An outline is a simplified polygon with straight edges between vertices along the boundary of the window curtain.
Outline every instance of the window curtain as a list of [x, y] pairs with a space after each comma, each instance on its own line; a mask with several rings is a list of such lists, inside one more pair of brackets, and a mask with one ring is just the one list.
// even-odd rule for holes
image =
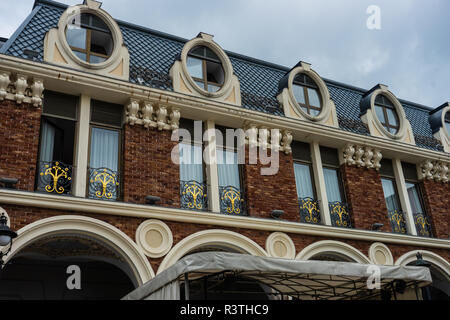
[[55, 138], [55, 127], [48, 122], [47, 121], [43, 121], [42, 129], [41, 134], [41, 142], [40, 157], [40, 161], [45, 162], [49, 162], [53, 161], [53, 157]]
[[412, 213], [423, 213], [423, 211], [418, 192], [417, 187], [415, 184], [409, 183], [407, 181], [406, 186], [409, 199], [411, 205]]
[[324, 168], [324, 176], [328, 202], [342, 202], [342, 199], [340, 190], [340, 186], [339, 182], [338, 173], [336, 169], [330, 169]]
[[386, 202], [387, 207], [389, 211], [393, 211], [396, 210], [400, 211], [400, 207], [398, 203], [396, 190], [395, 189], [395, 185], [393, 181], [388, 179], [382, 179], [382, 185]]
[[93, 127], [91, 133], [91, 141], [90, 164], [90, 168], [107, 168], [113, 171], [118, 171], [118, 161], [119, 139], [119, 132], [114, 130], [110, 130], [98, 128]]
[[180, 181], [189, 181], [193, 180], [199, 183], [203, 183], [204, 180], [203, 175], [202, 152], [203, 154], [202, 145], [179, 144], [180, 162]]
[[314, 198], [313, 186], [311, 176], [310, 166], [304, 164], [294, 163], [294, 171], [298, 198]]
[[219, 185], [220, 187], [231, 186], [236, 187], [234, 188], [240, 189], [240, 180], [238, 160], [237, 153], [233, 151], [225, 151], [217, 148], [217, 159], [218, 167]]

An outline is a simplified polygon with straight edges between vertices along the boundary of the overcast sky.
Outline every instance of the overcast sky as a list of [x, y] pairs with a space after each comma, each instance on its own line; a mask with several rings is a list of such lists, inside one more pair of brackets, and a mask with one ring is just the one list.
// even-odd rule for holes
[[[368, 89], [379, 83], [386, 84], [397, 97], [432, 107], [437, 107], [450, 99], [450, 24], [448, 16], [450, 12], [450, 0], [413, 1], [341, 0], [328, 1], [312, 0], [164, 0], [104, 0], [102, 7], [115, 18], [185, 38], [191, 39], [201, 31], [214, 35], [214, 40], [224, 49], [288, 67], [292, 67], [301, 60], [312, 64], [312, 68], [323, 77]], [[1, 0], [0, 5], [0, 36], [8, 38], [31, 11], [34, 0], [19, 0], [11, 1]], [[381, 29], [368, 30], [366, 21], [372, 16], [365, 11], [371, 4], [380, 7]], [[80, 4], [83, 0], [60, 0], [69, 5]]]

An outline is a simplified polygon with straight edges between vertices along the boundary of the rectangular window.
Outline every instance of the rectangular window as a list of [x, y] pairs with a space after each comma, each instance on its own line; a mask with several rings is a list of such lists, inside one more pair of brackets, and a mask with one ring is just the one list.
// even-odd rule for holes
[[72, 189], [72, 177], [74, 153], [75, 130], [77, 118], [77, 109], [79, 98], [75, 96], [66, 95], [50, 91], [46, 91], [44, 95], [43, 111], [41, 119], [40, 144], [39, 155], [37, 184], [36, 189], [43, 192], [59, 194], [70, 194]]
[[190, 132], [190, 140], [186, 141], [184, 140], [179, 143], [180, 167], [180, 184], [181, 208], [195, 210], [208, 210], [207, 193], [207, 187], [204, 170], [202, 136], [198, 137], [195, 137], [194, 132], [194, 120], [182, 119], [181, 118], [179, 127]]
[[313, 223], [317, 224], [321, 223], [320, 206], [315, 193], [315, 189], [313, 177], [312, 163], [311, 159], [310, 146], [309, 144], [295, 141], [291, 144], [294, 161], [294, 172], [297, 192], [300, 210], [300, 221], [306, 223]]
[[103, 200], [117, 200], [120, 196], [120, 163], [121, 131], [123, 106], [92, 100], [91, 105], [90, 147], [89, 158], [89, 178], [88, 182], [89, 188], [89, 197], [94, 199]]

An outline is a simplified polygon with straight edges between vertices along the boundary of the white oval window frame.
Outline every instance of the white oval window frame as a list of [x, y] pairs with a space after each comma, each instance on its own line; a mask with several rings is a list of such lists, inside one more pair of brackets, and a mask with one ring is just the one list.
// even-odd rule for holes
[[445, 116], [448, 114], [446, 113], [450, 114], [450, 105], [449, 105], [443, 109], [441, 117], [441, 122], [444, 134], [445, 134], [449, 142], [450, 140], [450, 133], [445, 123]]

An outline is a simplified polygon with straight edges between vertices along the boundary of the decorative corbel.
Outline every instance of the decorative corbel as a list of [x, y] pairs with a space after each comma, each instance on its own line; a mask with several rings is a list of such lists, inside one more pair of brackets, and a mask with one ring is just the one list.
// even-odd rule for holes
[[6, 98], [9, 84], [11, 83], [10, 78], [10, 73], [5, 71], [1, 71], [0, 74], [0, 101], [2, 101]]
[[258, 130], [256, 124], [249, 124], [249, 126], [246, 130], [246, 132], [248, 139], [249, 148], [256, 148], [258, 144]]
[[166, 122], [167, 120], [167, 108], [164, 106], [159, 106], [158, 110], [156, 112], [156, 119], [158, 130], [162, 130], [166, 128], [167, 126]]
[[365, 147], [364, 158], [364, 166], [367, 168], [373, 168], [374, 166], [372, 161], [374, 153], [373, 152], [372, 148], [368, 147]]
[[34, 107], [40, 107], [42, 104], [42, 94], [44, 90], [43, 80], [41, 79], [34, 79], [34, 80], [31, 86], [32, 95], [31, 102], [32, 103]]
[[179, 122], [181, 115], [179, 110], [177, 109], [172, 109], [171, 113], [170, 114], [170, 125], [172, 130], [175, 130], [179, 128]]
[[141, 108], [141, 112], [143, 124], [145, 128], [156, 127], [157, 125], [155, 121], [153, 121], [153, 107], [151, 103], [149, 102], [143, 102]]
[[287, 154], [291, 154], [292, 152], [291, 144], [293, 140], [293, 138], [292, 133], [289, 131], [283, 131], [282, 145], [284, 153]]
[[14, 84], [15, 88], [15, 99], [18, 104], [21, 104], [25, 98], [26, 90], [28, 86], [27, 80], [27, 76], [19, 74], [18, 73], [17, 78]]
[[359, 167], [364, 167], [364, 161], [362, 159], [364, 155], [364, 151], [365, 152], [364, 148], [360, 146], [356, 146], [355, 158], [355, 162], [358, 168]]
[[353, 158], [355, 153], [355, 146], [351, 144], [348, 144], [344, 150], [343, 154], [344, 158], [346, 164], [351, 165], [355, 165], [356, 162], [355, 161]]
[[378, 149], [374, 149], [373, 163], [373, 167], [378, 171], [380, 170], [381, 166], [382, 154], [380, 150]]
[[132, 126], [136, 124], [139, 118], [139, 103], [137, 100], [131, 99], [127, 107], [127, 118], [126, 122], [130, 125]]

